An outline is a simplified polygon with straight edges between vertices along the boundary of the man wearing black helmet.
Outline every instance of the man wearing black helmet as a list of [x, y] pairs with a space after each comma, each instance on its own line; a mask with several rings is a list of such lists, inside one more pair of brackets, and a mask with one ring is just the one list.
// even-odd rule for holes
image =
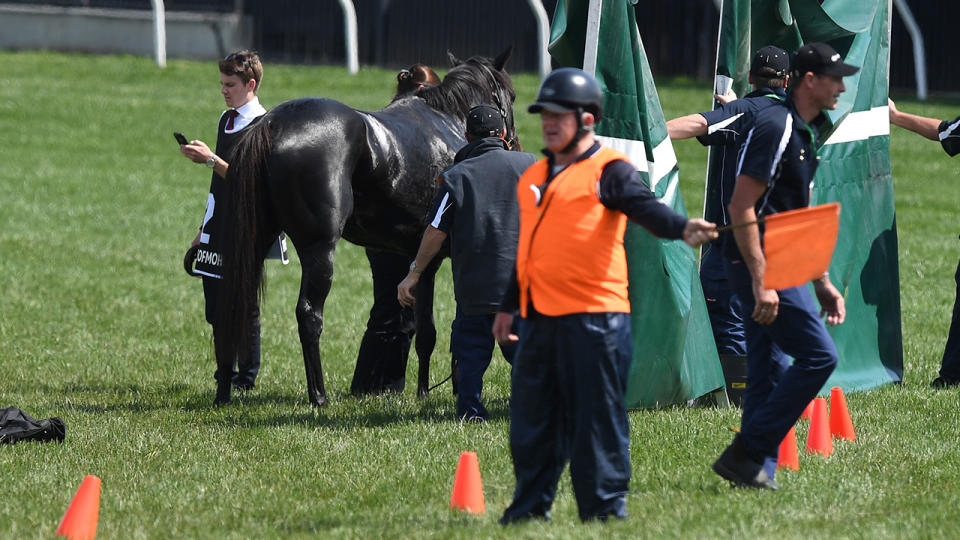
[[[477, 105], [468, 112], [465, 134], [468, 144], [457, 152], [453, 165], [441, 174], [441, 186], [429, 215], [430, 223], [426, 228], [417, 254], [406, 276], [397, 288], [398, 302], [404, 306], [412, 306], [415, 300], [414, 292], [422, 271], [433, 260], [449, 235], [455, 297], [457, 306], [451, 334], [451, 351], [458, 375], [457, 416], [463, 420], [481, 422], [489, 417], [481, 399], [483, 375], [490, 363], [494, 345], [491, 329], [494, 314], [499, 306], [515, 260], [519, 220], [515, 191], [517, 179], [536, 159], [532, 154], [510, 151], [504, 138], [506, 134], [505, 123], [499, 110], [490, 105]], [[506, 360], [511, 363], [515, 344], [501, 343], [501, 350]]]
[[[763, 468], [764, 461], [777, 455], [778, 446], [808, 404], [822, 388], [838, 362], [836, 347], [821, 318], [825, 314], [827, 324], [841, 324], [846, 316], [843, 298], [826, 273], [812, 283], [820, 305], [819, 310], [805, 285], [781, 290], [767, 289], [764, 284], [766, 263], [762, 247], [763, 228], [757, 221], [757, 217], [809, 206], [813, 178], [818, 164], [816, 127], [822, 119], [822, 111], [836, 108], [839, 95], [846, 90], [842, 78], [857, 72], [858, 68], [844, 63], [838, 53], [826, 43], [811, 43], [802, 47], [795, 53], [792, 64], [790, 92], [785, 102], [767, 108], [759, 113], [742, 146], [737, 179], [729, 207], [735, 242], [727, 245], [727, 273], [731, 286], [743, 304], [747, 345], [747, 394], [744, 400], [740, 432], [713, 465], [713, 470], [734, 485], [766, 489], [779, 488]], [[770, 380], [774, 346], [795, 359], [774, 387]]]
[[[505, 524], [533, 518], [548, 519], [560, 474], [570, 460], [570, 473], [581, 520], [625, 518], [630, 469], [628, 420], [623, 400], [632, 357], [626, 258], [622, 240], [628, 218], [660, 237], [680, 239], [694, 247], [716, 237], [715, 225], [700, 219], [686, 219], [658, 201], [623, 154], [598, 144], [593, 129], [601, 117], [603, 96], [596, 79], [579, 69], [563, 68], [553, 71], [542, 83], [536, 102], [529, 107], [529, 112], [540, 113], [546, 158], [527, 169], [516, 186], [520, 210], [520, 233], [514, 278], [494, 323], [494, 334], [499, 342], [519, 341], [512, 374], [510, 444], [516, 479], [515, 497], [500, 521]], [[515, 310], [520, 312], [518, 336], [510, 333]]]

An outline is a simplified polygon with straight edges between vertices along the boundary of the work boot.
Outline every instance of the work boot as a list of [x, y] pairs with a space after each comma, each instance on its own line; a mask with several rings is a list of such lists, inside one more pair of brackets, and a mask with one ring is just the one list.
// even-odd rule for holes
[[743, 444], [738, 435], [713, 464], [713, 470], [736, 487], [748, 487], [774, 490], [779, 489], [779, 485], [769, 478], [763, 467], [763, 463], [757, 463], [747, 453]]

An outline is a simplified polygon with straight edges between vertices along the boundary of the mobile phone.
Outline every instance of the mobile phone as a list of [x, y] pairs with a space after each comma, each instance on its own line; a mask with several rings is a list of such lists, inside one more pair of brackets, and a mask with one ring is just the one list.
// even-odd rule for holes
[[176, 132], [173, 133], [173, 134], [175, 138], [180, 145], [185, 145], [189, 144], [189, 142], [182, 133]]

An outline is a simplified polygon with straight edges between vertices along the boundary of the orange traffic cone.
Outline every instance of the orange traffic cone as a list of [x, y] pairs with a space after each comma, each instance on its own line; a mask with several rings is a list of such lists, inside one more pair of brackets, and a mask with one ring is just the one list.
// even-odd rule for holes
[[838, 438], [843, 438], [852, 441], [856, 441], [856, 436], [845, 400], [844, 394], [841, 387], [833, 387], [831, 390], [830, 405], [830, 428], [832, 436]]
[[833, 451], [832, 439], [830, 433], [829, 422], [827, 410], [827, 404], [825, 399], [819, 397], [814, 399], [813, 413], [810, 423], [809, 431], [806, 444], [806, 451], [809, 453], [819, 453], [825, 456], [831, 455]]
[[485, 506], [481, 477], [476, 452], [463, 452], [460, 456], [450, 502], [450, 507], [473, 513], [485, 513]]
[[87, 475], [82, 482], [69, 506], [66, 511], [56, 532], [56, 536], [65, 536], [70, 540], [93, 540], [96, 536], [101, 490], [101, 481], [97, 476]]
[[778, 457], [777, 468], [787, 468], [795, 471], [799, 470], [798, 451], [795, 431], [795, 427], [791, 427], [787, 434], [779, 446], [778, 451]]
[[807, 404], [799, 419], [804, 419], [809, 420], [812, 418], [813, 412], [813, 400]]

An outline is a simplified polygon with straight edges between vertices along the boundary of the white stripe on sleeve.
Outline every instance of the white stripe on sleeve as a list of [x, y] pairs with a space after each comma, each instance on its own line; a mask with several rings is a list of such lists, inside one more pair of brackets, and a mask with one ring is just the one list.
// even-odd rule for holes
[[448, 202], [449, 198], [449, 192], [444, 194], [444, 196], [440, 204], [436, 215], [431, 222], [431, 227], [438, 228], [441, 221], [442, 216], [447, 209], [453, 204]]

